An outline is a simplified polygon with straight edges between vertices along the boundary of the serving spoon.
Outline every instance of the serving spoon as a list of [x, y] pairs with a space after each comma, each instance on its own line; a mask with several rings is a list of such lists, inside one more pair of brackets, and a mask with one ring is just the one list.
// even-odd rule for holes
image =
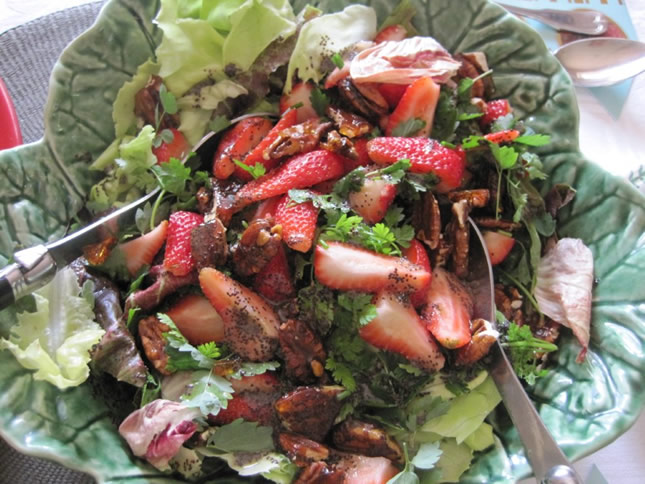
[[512, 13], [537, 20], [558, 30], [563, 30], [590, 35], [600, 35], [607, 31], [609, 22], [606, 16], [600, 12], [594, 11], [568, 11], [552, 9], [531, 9], [512, 6], [497, 2], [501, 6]]
[[[582, 481], [545, 426], [515, 373], [498, 339], [491, 348], [492, 362], [489, 372], [499, 391], [503, 402], [517, 430], [537, 482], [541, 484], [582, 484]], [[491, 262], [482, 235], [473, 220], [468, 218], [475, 236], [471, 237], [470, 252], [470, 270], [469, 285], [473, 293], [474, 309], [474, 318], [480, 318], [495, 324], [494, 283]]]
[[612, 85], [637, 75], [645, 71], [645, 43], [628, 39], [612, 38], [594, 38], [579, 40], [563, 45], [556, 51], [555, 55], [570, 75], [574, 84], [583, 87], [596, 87]]

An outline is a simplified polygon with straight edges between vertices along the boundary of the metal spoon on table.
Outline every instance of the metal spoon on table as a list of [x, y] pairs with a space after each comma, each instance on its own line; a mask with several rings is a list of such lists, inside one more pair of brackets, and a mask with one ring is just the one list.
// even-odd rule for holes
[[[582, 480], [548, 431], [516, 375], [498, 340], [491, 349], [493, 361], [489, 371], [502, 397], [503, 402], [517, 430], [537, 482], [541, 484], [582, 484]], [[494, 286], [492, 268], [482, 235], [473, 221], [469, 218], [472, 229], [470, 247], [470, 285], [473, 295], [475, 318], [480, 318], [495, 323]]]
[[512, 6], [497, 2], [501, 6], [512, 13], [537, 20], [558, 30], [563, 30], [590, 35], [600, 35], [607, 31], [609, 22], [606, 16], [600, 12], [594, 11], [570, 11], [550, 9], [531, 9]]
[[570, 75], [574, 84], [583, 87], [595, 87], [612, 85], [645, 72], [645, 43], [628, 39], [612, 38], [591, 38], [575, 41], [564, 45], [556, 51], [555, 55]]

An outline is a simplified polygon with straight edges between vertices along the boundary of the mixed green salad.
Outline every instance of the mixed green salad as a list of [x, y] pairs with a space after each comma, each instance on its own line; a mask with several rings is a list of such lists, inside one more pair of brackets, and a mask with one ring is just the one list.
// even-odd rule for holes
[[[158, 469], [203, 482], [233, 476], [277, 482], [360, 483], [457, 482], [478, 453], [499, 443], [487, 418], [501, 399], [486, 370], [488, 349], [500, 338], [519, 376], [531, 385], [548, 371], [547, 354], [554, 351], [562, 325], [571, 329], [581, 345], [580, 361], [588, 348], [593, 259], [581, 240], [557, 237], [557, 211], [575, 196], [574, 188], [556, 184], [543, 198], [539, 189], [546, 178], [534, 149], [550, 141], [515, 117], [507, 99], [496, 99], [492, 71], [483, 52], [447, 52], [435, 39], [419, 36], [412, 23], [416, 10], [404, 0], [379, 24], [373, 9], [358, 4], [330, 14], [309, 6], [295, 13], [287, 0], [163, 0], [156, 21], [164, 36], [155, 53], [120, 90], [114, 104], [115, 140], [92, 166], [102, 177], [90, 192], [86, 207], [94, 218], [135, 200], [160, 185], [160, 195], [137, 212], [134, 225], [106, 228], [105, 237], [31, 298], [10, 338], [0, 340], [33, 375], [62, 389], [81, 384], [92, 374], [120, 387], [115, 419], [132, 452]], [[496, 275], [497, 322], [474, 318], [469, 284], [470, 216], [482, 230]], [[213, 151], [191, 149], [209, 132], [217, 143]]]

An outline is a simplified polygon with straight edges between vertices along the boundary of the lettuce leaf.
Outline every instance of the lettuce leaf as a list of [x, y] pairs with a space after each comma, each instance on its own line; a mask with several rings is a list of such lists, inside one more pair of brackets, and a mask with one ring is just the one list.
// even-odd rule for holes
[[460, 477], [470, 466], [473, 456], [473, 451], [465, 444], [458, 443], [453, 439], [445, 439], [440, 442], [441, 456], [436, 464], [435, 468], [428, 472], [423, 472], [420, 481], [423, 484], [447, 482], [459, 482]]
[[481, 451], [493, 445], [494, 443], [493, 429], [491, 425], [485, 422], [483, 422], [477, 429], [464, 440], [464, 443], [470, 447], [474, 451]]
[[294, 34], [296, 29], [296, 19], [290, 4], [288, 0], [247, 0], [230, 14], [231, 29], [226, 38], [223, 49], [223, 55], [224, 65], [235, 64], [244, 71], [248, 70], [259, 55], [275, 40], [279, 38], [284, 39]]
[[200, 447], [195, 450], [205, 456], [216, 457], [224, 460], [234, 470], [242, 477], [257, 475], [261, 475], [265, 478], [273, 482], [281, 484], [288, 484], [292, 482], [295, 476], [298, 471], [298, 467], [289, 460], [285, 455], [275, 452], [246, 453], [242, 452], [232, 453], [220, 453], [218, 450], [211, 447]]
[[0, 349], [9, 349], [21, 365], [28, 369], [35, 370], [34, 379], [47, 381], [61, 389], [79, 385], [87, 379], [89, 372], [90, 350], [101, 338], [105, 332], [94, 320], [93, 301], [84, 296], [92, 291], [82, 291], [75, 274], [70, 268], [63, 268], [51, 282], [33, 294], [36, 305], [36, 312], [26, 312], [18, 314], [18, 324], [13, 328], [9, 339], [0, 339]]
[[454, 437], [459, 445], [470, 435], [480, 427], [486, 417], [497, 405], [501, 401], [501, 397], [492, 379], [488, 377], [484, 382], [469, 391], [453, 399], [447, 412], [435, 418], [428, 420], [420, 429], [425, 432], [432, 432], [445, 437]]
[[342, 12], [324, 15], [306, 22], [301, 29], [297, 42], [289, 63], [287, 77], [284, 91], [288, 93], [292, 87], [292, 81], [295, 73], [301, 81], [313, 80], [317, 83], [322, 79], [321, 64], [326, 59], [359, 41], [374, 38], [376, 31], [376, 14], [372, 8], [360, 5], [347, 6]]
[[200, 18], [205, 20], [214, 28], [220, 31], [227, 32], [232, 29], [231, 17], [235, 11], [241, 7], [247, 0], [203, 0], [201, 3]]

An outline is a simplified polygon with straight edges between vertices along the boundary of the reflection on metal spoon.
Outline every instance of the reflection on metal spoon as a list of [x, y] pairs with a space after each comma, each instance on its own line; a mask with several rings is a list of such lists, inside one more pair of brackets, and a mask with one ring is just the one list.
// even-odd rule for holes
[[501, 6], [508, 10], [509, 12], [537, 20], [558, 30], [563, 30], [590, 35], [600, 35], [607, 31], [609, 21], [605, 15], [596, 11], [570, 11], [550, 9], [530, 9], [512, 6], [497, 2]]

